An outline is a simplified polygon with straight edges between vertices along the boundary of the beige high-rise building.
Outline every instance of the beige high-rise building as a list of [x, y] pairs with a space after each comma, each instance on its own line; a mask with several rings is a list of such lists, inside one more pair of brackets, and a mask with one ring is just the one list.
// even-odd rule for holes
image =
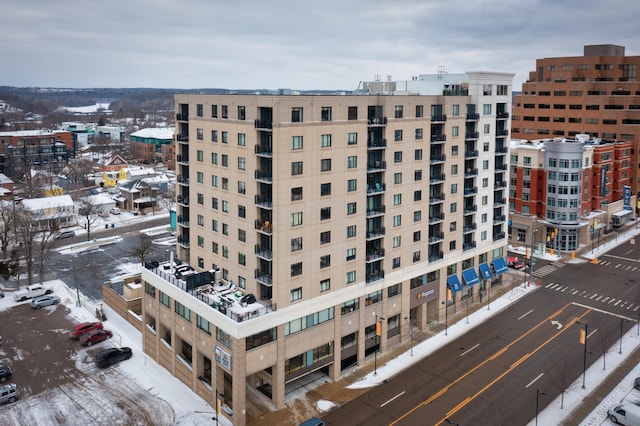
[[143, 306], [144, 351], [213, 405], [217, 402], [235, 425], [245, 424], [252, 406], [282, 407], [291, 391], [305, 380], [326, 376], [335, 379], [365, 363], [377, 363], [377, 355], [412, 338], [411, 328], [419, 331], [444, 320], [448, 310], [478, 299], [479, 293], [502, 283], [507, 240], [508, 145], [513, 74], [474, 72], [463, 74], [420, 75], [407, 81], [366, 81], [358, 93], [335, 95], [266, 94], [244, 95], [176, 95], [177, 257], [144, 268], [145, 294]]

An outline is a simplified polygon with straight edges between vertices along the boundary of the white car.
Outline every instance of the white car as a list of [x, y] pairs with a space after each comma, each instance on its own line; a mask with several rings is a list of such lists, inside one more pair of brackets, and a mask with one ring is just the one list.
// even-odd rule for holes
[[34, 309], [39, 309], [43, 307], [53, 305], [57, 305], [60, 301], [60, 297], [56, 295], [45, 295], [34, 298], [31, 302], [31, 307]]
[[114, 215], [118, 215], [122, 213], [121, 212], [117, 207], [115, 208], [111, 208], [109, 212]]

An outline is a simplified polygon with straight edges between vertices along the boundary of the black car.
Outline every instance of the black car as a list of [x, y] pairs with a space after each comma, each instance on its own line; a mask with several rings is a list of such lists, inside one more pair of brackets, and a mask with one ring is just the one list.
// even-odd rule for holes
[[4, 382], [10, 378], [11, 378], [12, 374], [12, 372], [9, 366], [3, 365], [1, 366], [0, 367], [0, 382]]
[[112, 365], [124, 360], [130, 359], [132, 355], [132, 350], [128, 347], [124, 347], [120, 348], [112, 348], [101, 351], [95, 356], [95, 362], [97, 366], [101, 368], [105, 368]]

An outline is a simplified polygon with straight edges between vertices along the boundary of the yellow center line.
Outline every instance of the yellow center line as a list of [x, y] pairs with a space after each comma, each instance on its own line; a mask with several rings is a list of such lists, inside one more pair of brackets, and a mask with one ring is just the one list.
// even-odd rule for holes
[[[405, 418], [423, 406], [427, 405], [448, 391], [451, 386], [463, 380], [468, 376], [505, 352], [510, 348], [549, 321], [559, 315], [568, 307], [573, 304], [568, 303], [549, 316], [507, 345], [499, 350], [494, 354], [489, 357], [458, 377], [446, 386], [408, 411], [388, 425], [392, 426], [397, 424]], [[586, 315], [589, 311], [582, 315]]]

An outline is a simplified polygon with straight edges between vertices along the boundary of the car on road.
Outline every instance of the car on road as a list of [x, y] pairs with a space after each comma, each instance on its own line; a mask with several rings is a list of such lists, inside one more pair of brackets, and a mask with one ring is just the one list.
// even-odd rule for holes
[[508, 260], [508, 266], [514, 269], [518, 269], [517, 270], [524, 268], [525, 266], [524, 262], [523, 262], [516, 257], [509, 257]]
[[109, 212], [114, 215], [118, 215], [122, 213], [121, 212], [120, 209], [116, 207], [117, 208], [111, 208]]
[[19, 397], [19, 391], [16, 384], [8, 384], [0, 386], [0, 403], [13, 402]]
[[67, 231], [62, 231], [55, 234], [54, 234], [53, 238], [54, 240], [58, 240], [62, 239], [71, 238], [75, 236], [75, 232], [71, 230], [65, 230]]
[[12, 374], [11, 368], [9, 366], [5, 365], [1, 365], [0, 368], [0, 383], [2, 383], [11, 378]]
[[100, 329], [102, 330], [95, 330], [92, 332], [83, 335], [78, 338], [83, 346], [90, 346], [94, 344], [102, 342], [112, 337], [112, 332], [108, 330]]
[[95, 361], [96, 365], [100, 368], [105, 368], [124, 360], [130, 359], [132, 355], [132, 350], [128, 347], [122, 347], [120, 348], [110, 348], [99, 352], [95, 357]]
[[628, 426], [636, 426], [640, 425], [640, 406], [633, 404], [629, 403], [627, 404], [622, 404], [609, 409], [608, 414], [611, 421], [617, 424]]
[[84, 334], [90, 333], [94, 331], [103, 329], [103, 325], [102, 322], [84, 322], [74, 326], [70, 331], [71, 334], [70, 339], [77, 339]]
[[53, 305], [57, 305], [61, 300], [59, 296], [55, 295], [46, 295], [40, 296], [35, 298], [31, 300], [31, 307], [34, 309], [39, 309], [43, 307]]

